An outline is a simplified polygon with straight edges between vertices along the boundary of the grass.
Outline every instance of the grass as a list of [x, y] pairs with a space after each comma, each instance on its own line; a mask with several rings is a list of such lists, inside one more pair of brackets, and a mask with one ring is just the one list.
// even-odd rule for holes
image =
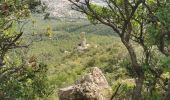
[[[48, 76], [50, 80], [51, 85], [54, 85], [56, 88], [54, 93], [51, 97], [55, 100], [58, 98], [57, 93], [57, 92], [59, 88], [67, 86], [73, 84], [76, 79], [77, 79], [87, 72], [87, 70], [91, 67], [97, 66], [97, 67], [101, 68], [111, 86], [116, 79], [112, 77], [118, 77], [116, 78], [122, 77], [122, 75], [127, 73], [119, 73], [121, 72], [119, 71], [124, 72], [122, 68], [119, 66], [117, 64], [122, 57], [124, 53], [126, 51], [120, 42], [119, 38], [117, 38], [116, 34], [110, 28], [103, 25], [96, 25], [96, 26], [91, 24], [86, 20], [68, 21], [64, 21], [52, 19], [43, 20], [43, 16], [39, 15], [35, 15], [30, 18], [33, 21], [27, 24], [27, 28], [25, 30], [24, 39], [27, 41], [33, 40], [33, 42], [28, 51], [28, 56], [33, 56], [37, 57], [38, 61], [47, 64], [49, 68]], [[79, 53], [74, 50], [79, 42], [79, 36], [80, 32], [86, 32], [87, 34], [86, 35], [87, 41], [91, 46], [88, 50], [83, 53]], [[46, 35], [47, 31], [47, 27], [51, 27], [52, 37], [50, 38]], [[71, 53], [65, 53], [66, 51]], [[119, 69], [119, 70], [115, 71], [115, 69]]]
[[[28, 23], [27, 28], [25, 31], [25, 38], [29, 41], [30, 39], [34, 41], [30, 48], [29, 49], [29, 55], [33, 55], [38, 56], [39, 60], [44, 61], [49, 64], [54, 65], [54, 62], [59, 60], [62, 58], [64, 51], [68, 51], [72, 52], [72, 51], [77, 45], [79, 41], [79, 33], [82, 32], [86, 32], [87, 41], [91, 44], [101, 45], [105, 45], [113, 43], [117, 38], [113, 36], [115, 35], [111, 29], [102, 25], [99, 25], [95, 26], [91, 24], [86, 20], [82, 20], [74, 22], [66, 22], [58, 20], [51, 19], [45, 20], [42, 19], [44, 18], [40, 15], [35, 15], [30, 19], [34, 21], [35, 21], [34, 28], [32, 22]], [[45, 36], [48, 24], [51, 28], [52, 26], [52, 32], [53, 34], [52, 39], [50, 39], [46, 36]], [[32, 36], [32, 34], [33, 32], [38, 34], [36, 34]], [[43, 39], [44, 40], [40, 40], [40, 35]]]

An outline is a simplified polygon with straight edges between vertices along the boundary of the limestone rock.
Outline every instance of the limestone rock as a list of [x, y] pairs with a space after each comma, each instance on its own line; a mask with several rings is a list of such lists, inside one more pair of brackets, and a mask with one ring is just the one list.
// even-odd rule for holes
[[[72, 4], [68, 1], [70, 0], [40, 0], [41, 2], [47, 6], [46, 12], [50, 14], [50, 17], [54, 18], [56, 17], [61, 19], [68, 18], [74, 20], [75, 20], [75, 17], [77, 21], [77, 18], [85, 18], [87, 17], [83, 14], [79, 12], [72, 9], [71, 6]], [[102, 5], [107, 5], [101, 0], [92, 0], [91, 2], [95, 4]], [[81, 0], [82, 3], [84, 0]]]
[[74, 85], [64, 88], [60, 89], [59, 92], [59, 99], [62, 100], [110, 100], [111, 96], [111, 87], [109, 86], [107, 81], [105, 77], [100, 69], [96, 67], [95, 67], [91, 69], [90, 73], [89, 73], [76, 82]]
[[90, 44], [87, 44], [87, 41], [85, 36], [85, 32], [81, 32], [80, 35], [80, 41], [78, 45], [77, 50], [79, 52], [81, 52], [88, 49], [90, 46]]

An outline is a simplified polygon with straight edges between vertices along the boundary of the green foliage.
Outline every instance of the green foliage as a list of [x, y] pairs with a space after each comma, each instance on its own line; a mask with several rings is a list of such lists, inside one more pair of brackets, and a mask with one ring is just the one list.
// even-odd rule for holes
[[[37, 14], [35, 18], [32, 22], [27, 24], [27, 28], [23, 32], [28, 33], [23, 36], [24, 43], [30, 39], [34, 40], [33, 45], [30, 46], [26, 55], [34, 55], [35, 57], [30, 58], [37, 61], [28, 65], [26, 58], [22, 59], [19, 58], [13, 54], [9, 55], [1, 49], [1, 56], [5, 57], [3, 62], [5, 63], [4, 68], [0, 69], [0, 78], [3, 77], [0, 84], [0, 99], [17, 99], [21, 100], [26, 99], [47, 99], [48, 96], [52, 94], [53, 89], [57, 89], [71, 84], [82, 75], [91, 67], [97, 66], [102, 69], [110, 85], [112, 85], [114, 91], [118, 84], [122, 84], [119, 91], [118, 98], [125, 99], [129, 98], [135, 85], [135, 81], [128, 81], [129, 77], [135, 78], [135, 74], [131, 64], [129, 56], [127, 56], [127, 52], [120, 42], [115, 35], [110, 28], [99, 25], [94, 26], [85, 20], [78, 20], [74, 22], [60, 21], [51, 19], [43, 20], [37, 18]], [[168, 30], [170, 21], [169, 13], [170, 9], [167, 5], [157, 10], [154, 5], [156, 4], [155, 0], [146, 0], [147, 4], [155, 10], [154, 14], [159, 18], [159, 22], [155, 23], [149, 23], [150, 19], [148, 18], [148, 12], [140, 5], [131, 20], [133, 39], [135, 36], [140, 38], [141, 26], [139, 22], [144, 21], [147, 25], [143, 27], [146, 30], [142, 39], [152, 54], [148, 64], [144, 63], [144, 57], [142, 52], [141, 48], [136, 50], [139, 62], [142, 67], [145, 74], [144, 88], [143, 89], [144, 99], [153, 100], [160, 100], [164, 94], [160, 92], [164, 91], [163, 90], [157, 80], [163, 83], [164, 81], [157, 79], [153, 73], [148, 68], [153, 68], [154, 70], [165, 69], [161, 77], [167, 79], [169, 75], [170, 61], [169, 57], [157, 56], [158, 52], [154, 53], [152, 49], [158, 41], [160, 33]], [[0, 31], [1, 35], [0, 42], [1, 45], [6, 44], [6, 41], [15, 40], [13, 37], [17, 36], [21, 33], [17, 27], [21, 25], [20, 20], [24, 20], [28, 18], [30, 14], [30, 8], [33, 12], [36, 6], [41, 4], [39, 0], [31, 0], [27, 1], [17, 0], [3, 0], [0, 4], [7, 6], [7, 10], [0, 9]], [[116, 10], [116, 13], [107, 7], [99, 6], [100, 5], [90, 4], [91, 8], [95, 11], [96, 14], [100, 16], [103, 21], [108, 21], [104, 19], [111, 19], [118, 28], [121, 29], [124, 22], [121, 13]], [[91, 46], [88, 50], [81, 53], [75, 51], [74, 49], [77, 45], [79, 40], [79, 33], [83, 31], [87, 32], [87, 40]], [[133, 7], [129, 7], [128, 9], [124, 9], [124, 0], [109, 0], [109, 2], [116, 3], [122, 11], [123, 15], [126, 11], [125, 10], [131, 11]], [[90, 12], [88, 12], [88, 19], [94, 24], [99, 23], [95, 18], [96, 16]], [[13, 42], [14, 46], [18, 46], [19, 40]], [[155, 90], [148, 90], [153, 86]], [[138, 48], [138, 46], [134, 44], [134, 48]], [[130, 1], [131, 6], [135, 5]], [[170, 39], [166, 39], [167, 45], [169, 40]], [[46, 63], [45, 65], [41, 63], [40, 62]], [[31, 28], [33, 24], [33, 30]], [[147, 94], [151, 92], [153, 94]], [[12, 49], [10, 53], [14, 50]], [[55, 86], [55, 88], [50, 86]], [[123, 17], [129, 16], [127, 15]]]
[[[16, 24], [21, 20], [23, 20], [29, 17], [30, 13], [30, 10], [28, 9], [28, 5], [24, 2], [23, 1], [21, 6], [21, 0], [6, 0], [4, 1], [0, 1], [0, 9], [1, 7], [0, 12], [0, 43], [2, 46], [0, 48], [0, 53], [2, 54], [0, 54], [2, 61], [6, 51], [7, 53], [10, 48], [15, 48], [16, 44], [17, 46], [16, 41], [17, 43], [22, 34], [22, 28], [18, 29], [17, 28]], [[21, 24], [23, 23], [21, 22], [19, 23]]]
[[23, 27], [25, 24], [24, 20], [25, 21], [30, 15], [30, 10], [27, 3], [27, 0], [1, 0], [0, 3], [0, 46], [1, 44], [0, 51], [0, 81], [0, 99], [4, 100], [5, 99], [16, 99], [21, 100], [25, 99], [27, 100], [38, 99], [48, 97], [49, 94], [51, 94], [52, 90], [48, 81], [47, 73], [48, 71], [47, 66], [41, 63], [37, 62], [34, 58], [30, 58], [28, 62], [26, 58], [25, 59], [25, 54], [20, 53], [16, 57], [14, 53], [10, 55], [9, 53], [13, 52], [9, 50], [13, 49], [11, 50], [15, 51], [14, 49], [20, 46], [21, 37], [23, 34]]
[[[157, 10], [155, 12], [155, 16], [157, 17], [158, 21], [154, 22], [156, 23], [149, 24], [146, 30], [147, 30], [146, 33], [147, 31], [146, 39], [147, 37], [146, 42], [152, 45], [159, 44], [160, 41], [158, 41], [160, 37], [161, 34], [165, 33], [169, 30], [170, 26], [169, 22], [170, 20], [170, 12], [169, 1], [163, 1], [161, 2], [162, 6], [157, 8]], [[165, 39], [165, 44], [169, 44], [169, 39]]]
[[160, 27], [157, 27], [150, 25], [147, 27], [147, 32], [145, 40], [146, 42], [145, 43], [149, 46], [151, 46], [157, 44], [158, 41], [157, 41], [159, 38]]
[[47, 29], [46, 33], [49, 38], [52, 38], [52, 33], [53, 35], [52, 28], [49, 24], [47, 27]]
[[[116, 58], [122, 59], [121, 58], [121, 53], [118, 54], [120, 55], [115, 54], [115, 56], [110, 54], [114, 54], [114, 52], [117, 52], [123, 47], [118, 45], [121, 43], [115, 41], [120, 41], [111, 30], [111, 29], [102, 25], [99, 25], [95, 26], [88, 23], [87, 20], [78, 20], [74, 22], [61, 21], [52, 19], [44, 20], [43, 21], [41, 16], [36, 14], [30, 19], [36, 20], [35, 26], [36, 26], [35, 30], [34, 30], [37, 34], [36, 33], [33, 37], [31, 34], [32, 32], [31, 28], [32, 24], [28, 22], [28, 29], [24, 30], [27, 34], [23, 36], [25, 40], [30, 39], [30, 37], [34, 40], [33, 44], [29, 47], [28, 55], [33, 55], [37, 58], [38, 62], [42, 62], [48, 65], [49, 70], [48, 71], [48, 76], [50, 85], [54, 85], [55, 86], [55, 90], [56, 92], [59, 88], [67, 86], [72, 84], [91, 67], [98, 66], [104, 71], [107, 76], [107, 78], [111, 84], [116, 78], [114, 80], [112, 75], [114, 75], [118, 78], [123, 77], [125, 73], [119, 73], [123, 68], [122, 69], [118, 66], [113, 66], [116, 62]], [[88, 33], [86, 34], [87, 42], [93, 47], [90, 49], [83, 53], [80, 53], [76, 52], [74, 48], [76, 47], [79, 42], [79, 33], [84, 31]], [[47, 29], [48, 24], [49, 25], [50, 25], [53, 35], [52, 39], [49, 39], [44, 33]], [[94, 66], [88, 64], [92, 61], [91, 60], [95, 61]], [[117, 69], [114, 67], [116, 67], [121, 70], [115, 72], [118, 72], [116, 73], [112, 73]], [[51, 95], [54, 96], [54, 100], [58, 97], [54, 94]], [[42, 39], [41, 41], [40, 39], [41, 37], [38, 35], [42, 34]], [[125, 50], [121, 50], [122, 52]], [[56, 23], [53, 22], [56, 21]]]
[[120, 84], [120, 86], [116, 96], [115, 95], [115, 99], [128, 99], [126, 98], [130, 99], [129, 95], [131, 94], [134, 87], [134, 82], [133, 81], [135, 80], [131, 79], [120, 79], [116, 80], [112, 86], [112, 89], [115, 91]]
[[170, 57], [163, 57], [159, 60], [162, 60], [160, 61], [162, 68], [163, 66], [164, 70], [169, 72], [170, 70]]
[[[170, 27], [170, 23], [169, 25], [170, 21], [170, 7], [168, 7], [164, 6], [164, 7], [159, 8], [156, 14], [159, 19], [160, 22], [162, 22], [160, 23], [164, 25], [165, 26], [160, 28], [165, 28], [165, 29]], [[168, 6], [169, 6], [168, 2], [167, 5]]]
[[10, 68], [10, 66], [5, 66], [7, 67], [3, 69], [2, 68], [0, 73], [1, 77], [0, 90], [1, 96], [0, 94], [0, 99], [30, 99], [43, 98], [47, 97], [51, 94], [53, 89], [50, 86], [49, 81], [47, 75], [48, 70], [46, 65], [45, 65], [41, 63], [31, 62], [28, 64], [26, 64], [22, 65], [23, 62], [20, 62], [20, 67], [13, 68], [12, 66], [17, 66], [12, 64]]
[[[91, 7], [95, 12], [95, 13], [103, 18], [106, 18], [115, 17], [111, 10], [106, 7], [102, 7], [95, 4], [92, 4], [90, 5]], [[89, 12], [88, 19], [94, 24], [95, 24], [99, 21], [95, 20], [94, 16], [95, 17], [97, 16], [95, 16]]]

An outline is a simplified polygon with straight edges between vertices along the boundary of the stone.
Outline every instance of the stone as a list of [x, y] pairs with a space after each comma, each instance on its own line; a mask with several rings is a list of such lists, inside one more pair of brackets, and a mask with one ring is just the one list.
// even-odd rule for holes
[[65, 88], [60, 89], [58, 95], [59, 93], [59, 100], [110, 100], [111, 98], [112, 92], [111, 88], [108, 83], [105, 77], [100, 69], [96, 67], [93, 67], [88, 74], [84, 76], [80, 79], [73, 85]]
[[87, 41], [85, 36], [85, 32], [81, 32], [80, 35], [80, 41], [77, 47], [77, 51], [80, 52], [81, 52], [88, 49], [90, 46], [90, 44], [87, 44]]
[[86, 45], [86, 41], [85, 32], [81, 32], [80, 35], [80, 45], [83, 47], [87, 46]]

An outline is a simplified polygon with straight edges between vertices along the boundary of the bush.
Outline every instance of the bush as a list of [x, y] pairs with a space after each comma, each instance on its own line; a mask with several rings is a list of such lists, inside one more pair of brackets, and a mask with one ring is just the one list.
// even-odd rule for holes
[[8, 99], [15, 99], [26, 100], [30, 100], [35, 99], [48, 97], [52, 92], [52, 90], [50, 86], [49, 81], [47, 77], [47, 70], [48, 72], [47, 66], [41, 63], [37, 63], [36, 61], [31, 61], [33, 62], [29, 62], [29, 64], [22, 63], [19, 67], [12, 66], [7, 66], [4, 68], [0, 70], [0, 81], [1, 79], [0, 86], [0, 98], [1, 100]]

